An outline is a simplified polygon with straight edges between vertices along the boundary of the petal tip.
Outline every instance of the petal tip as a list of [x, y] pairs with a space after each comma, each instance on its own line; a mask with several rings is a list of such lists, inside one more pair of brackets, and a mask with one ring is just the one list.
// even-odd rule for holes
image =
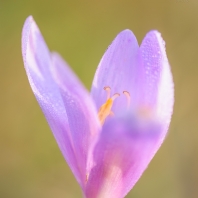
[[25, 21], [24, 26], [23, 24], [22, 35], [22, 54], [24, 58], [25, 56], [26, 49], [27, 47], [28, 39], [30, 32], [31, 26], [34, 21], [33, 17], [30, 15]]
[[157, 40], [157, 42], [161, 45], [162, 44], [161, 48], [163, 46], [165, 46], [165, 42], [161, 35], [161, 33], [157, 30], [152, 30], [150, 31], [146, 34], [145, 38], [149, 38], [148, 37], [152, 40]]
[[131, 33], [129, 34], [133, 33], [130, 29], [126, 29], [122, 31], [120, 32], [122, 33], [126, 33], [128, 34]]
[[161, 33], [157, 30], [153, 29], [155, 30], [151, 30], [145, 35], [156, 36], [158, 36], [156, 35], [161, 36]]
[[31, 15], [27, 17], [25, 21], [23, 26], [22, 37], [27, 34], [27, 33], [29, 30], [31, 26], [32, 22], [34, 22], [34, 20], [32, 16]]
[[129, 29], [126, 29], [122, 31], [117, 35], [120, 37], [125, 37], [132, 38], [136, 38], [133, 32]]

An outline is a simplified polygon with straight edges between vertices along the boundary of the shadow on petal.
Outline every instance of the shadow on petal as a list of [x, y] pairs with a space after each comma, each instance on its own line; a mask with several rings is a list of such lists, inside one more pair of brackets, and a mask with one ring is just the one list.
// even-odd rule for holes
[[110, 120], [104, 125], [103, 130], [94, 151], [93, 156], [95, 162], [89, 176], [86, 188], [86, 194], [87, 198], [95, 197], [100, 198], [122, 198], [128, 193], [138, 180], [146, 168], [161, 144], [161, 127], [159, 124], [151, 122], [152, 123], [147, 123], [144, 127], [133, 124], [134, 117], [129, 114], [119, 118], [114, 118]]

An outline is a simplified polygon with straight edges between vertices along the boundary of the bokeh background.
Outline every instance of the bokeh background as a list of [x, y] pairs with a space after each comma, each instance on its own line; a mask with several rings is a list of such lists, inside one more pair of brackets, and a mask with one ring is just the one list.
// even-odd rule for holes
[[127, 197], [140, 198], [151, 198], [155, 197], [166, 198], [198, 198], [198, 192], [198, 63], [198, 0], [192, 0], [80, 0], [33, 0], [0, 0], [0, 125], [0, 198], [74, 198], [82, 197], [80, 188], [61, 154], [44, 117], [38, 105], [30, 88], [23, 66], [21, 54], [21, 32], [24, 21], [28, 15], [33, 15], [43, 34], [50, 49], [57, 51], [64, 57], [88, 89], [90, 89], [95, 70], [101, 58], [107, 47], [118, 33], [122, 30], [128, 28], [132, 30], [140, 43], [147, 32], [152, 29], [159, 30], [166, 42], [167, 52], [172, 69], [175, 85], [175, 108], [168, 136], [160, 149], [141, 178]]

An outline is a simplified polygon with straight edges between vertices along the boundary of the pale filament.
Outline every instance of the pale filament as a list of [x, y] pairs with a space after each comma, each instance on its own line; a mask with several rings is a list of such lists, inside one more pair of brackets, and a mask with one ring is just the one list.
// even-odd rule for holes
[[87, 183], [89, 176], [89, 174], [86, 174], [86, 178], [85, 182]]
[[121, 95], [117, 93], [115, 93], [111, 98], [110, 95], [110, 91], [111, 91], [110, 87], [106, 86], [105, 88], [104, 86], [104, 89], [107, 93], [107, 99], [105, 103], [101, 106], [99, 110], [98, 115], [101, 125], [103, 125], [106, 119], [109, 115], [114, 115], [112, 111], [111, 110], [114, 100], [119, 96]]
[[129, 108], [131, 101], [130, 93], [127, 91], [123, 91], [123, 94], [126, 96], [127, 100], [127, 107]]
[[[138, 109], [138, 115], [142, 117], [148, 118], [151, 117], [151, 112], [150, 108], [145, 106], [146, 107], [142, 107]], [[123, 93], [126, 97], [127, 101], [127, 108], [129, 108], [131, 103], [131, 99], [130, 94], [128, 91], [123, 91]]]
[[111, 88], [109, 86], [105, 86], [104, 89], [107, 93], [107, 101], [110, 97]]

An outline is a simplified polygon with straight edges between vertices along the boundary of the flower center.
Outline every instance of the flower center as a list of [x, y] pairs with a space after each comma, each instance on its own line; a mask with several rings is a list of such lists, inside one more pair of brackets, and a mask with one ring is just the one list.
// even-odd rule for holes
[[[111, 110], [111, 109], [113, 105], [114, 100], [121, 95], [119, 93], [115, 93], [111, 98], [110, 96], [111, 88], [109, 86], [105, 86], [104, 89], [107, 93], [107, 99], [105, 103], [101, 106], [98, 113], [98, 117], [100, 121], [101, 125], [103, 125], [106, 119], [109, 115], [113, 116], [114, 114]], [[123, 94], [126, 96], [127, 100], [127, 107], [129, 107], [130, 103], [130, 96], [129, 92], [125, 91], [123, 91]]]
[[99, 110], [98, 115], [101, 125], [103, 125], [107, 116], [111, 115], [115, 115], [114, 114], [111, 110], [114, 100], [119, 96], [121, 95], [117, 93], [115, 93], [111, 98], [110, 96], [111, 88], [109, 86], [105, 86], [104, 89], [107, 93], [107, 99], [105, 103], [101, 106]]

